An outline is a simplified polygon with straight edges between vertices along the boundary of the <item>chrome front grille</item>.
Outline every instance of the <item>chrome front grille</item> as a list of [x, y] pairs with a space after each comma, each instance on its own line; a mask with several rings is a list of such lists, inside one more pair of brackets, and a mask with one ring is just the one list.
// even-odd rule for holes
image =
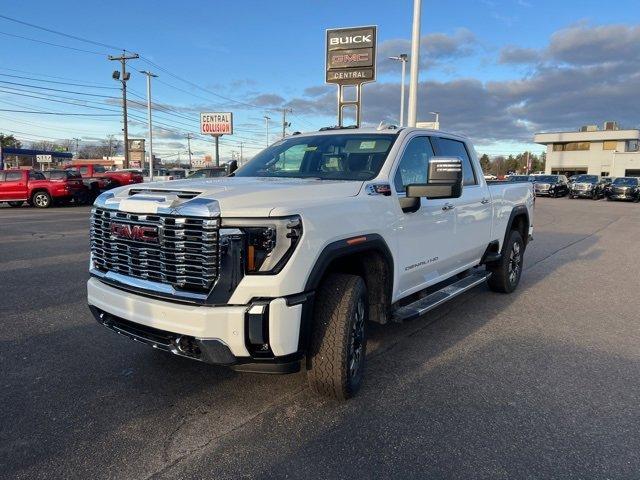
[[[91, 218], [91, 248], [93, 268], [104, 275], [110, 272], [134, 278], [169, 285], [177, 290], [196, 293], [206, 293], [211, 289], [219, 274], [219, 219], [182, 216], [137, 214], [102, 208], [95, 208]], [[143, 236], [131, 234], [145, 228], [147, 233]]]
[[578, 191], [583, 191], [590, 190], [591, 186], [590, 184], [575, 184], [575, 185], [574, 189]]

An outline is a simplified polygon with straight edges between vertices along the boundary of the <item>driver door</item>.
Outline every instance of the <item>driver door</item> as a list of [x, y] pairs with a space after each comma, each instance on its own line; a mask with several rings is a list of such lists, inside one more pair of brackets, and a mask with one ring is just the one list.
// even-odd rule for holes
[[398, 260], [396, 264], [398, 283], [397, 295], [404, 296], [425, 288], [447, 277], [456, 264], [451, 253], [450, 242], [455, 232], [455, 209], [450, 208], [453, 204], [452, 199], [421, 199], [420, 207], [416, 211], [404, 210], [399, 200], [406, 196], [405, 189], [408, 184], [426, 183], [427, 179], [429, 159], [435, 156], [430, 136], [414, 136], [408, 140], [393, 175], [396, 195], [397, 217], [395, 228], [397, 242]]

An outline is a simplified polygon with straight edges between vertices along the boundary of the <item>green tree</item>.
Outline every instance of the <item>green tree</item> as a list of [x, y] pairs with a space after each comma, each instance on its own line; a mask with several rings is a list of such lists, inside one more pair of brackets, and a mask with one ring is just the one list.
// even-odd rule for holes
[[483, 154], [480, 158], [480, 162], [482, 170], [484, 173], [488, 173], [490, 171], [491, 167], [491, 161], [488, 155], [487, 154]]
[[1, 147], [12, 148], [21, 148], [22, 145], [20, 141], [16, 139], [13, 135], [5, 135], [1, 133], [0, 134], [0, 145]]

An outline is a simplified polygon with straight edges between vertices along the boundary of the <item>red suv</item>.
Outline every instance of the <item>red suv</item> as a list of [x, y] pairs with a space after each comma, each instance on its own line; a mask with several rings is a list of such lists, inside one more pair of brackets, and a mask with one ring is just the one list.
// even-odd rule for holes
[[63, 201], [71, 199], [87, 190], [82, 181], [74, 177], [67, 177], [63, 179], [52, 179], [48, 180], [42, 172], [31, 170], [6, 170], [0, 172], [0, 202], [6, 202], [13, 207], [19, 207], [26, 201], [37, 208], [49, 208], [54, 201]]

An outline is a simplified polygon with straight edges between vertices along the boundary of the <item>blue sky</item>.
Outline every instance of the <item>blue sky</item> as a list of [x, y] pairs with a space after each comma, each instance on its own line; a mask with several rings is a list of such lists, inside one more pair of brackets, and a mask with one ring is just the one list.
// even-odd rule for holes
[[[199, 110], [233, 110], [238, 134], [224, 139], [223, 156], [243, 142], [248, 156], [264, 144], [264, 114], [271, 116], [274, 138], [280, 122], [278, 108], [293, 107], [292, 130], [308, 130], [335, 123], [335, 86], [323, 86], [324, 29], [333, 27], [374, 24], [379, 26], [380, 73], [377, 83], [364, 86], [365, 120], [371, 123], [396, 119], [399, 99], [399, 66], [384, 59], [384, 55], [403, 53], [410, 34], [412, 6], [411, 0], [307, 1], [143, 2], [129, 1], [92, 2], [69, 0], [20, 2], [0, 0], [0, 14], [33, 24], [138, 53], [165, 70], [139, 60], [130, 62], [132, 99], [144, 101], [146, 80], [137, 70], [151, 70], [159, 75], [153, 89], [153, 98], [164, 110], [157, 113], [158, 130], [155, 136], [158, 154], [171, 155], [186, 151], [185, 132], [196, 132]], [[480, 0], [448, 2], [423, 0], [423, 49], [419, 117], [428, 120], [428, 110], [440, 110], [442, 127], [472, 136], [484, 151], [494, 154], [514, 152], [528, 147], [533, 130], [567, 128], [612, 119], [638, 126], [638, 115], [628, 108], [630, 94], [640, 81], [627, 64], [640, 58], [640, 9], [637, 0], [593, 1]], [[0, 99], [0, 108], [68, 112], [104, 112], [25, 96], [37, 92], [96, 101], [90, 105], [117, 109], [117, 101], [78, 93], [118, 96], [117, 89], [65, 85], [69, 82], [116, 88], [110, 74], [117, 65], [105, 57], [119, 51], [67, 38], [0, 18], [0, 82]], [[79, 138], [88, 143], [120, 131], [119, 117], [75, 117], [0, 112], [0, 132], [14, 131], [23, 140]], [[211, 144], [197, 139], [191, 145], [196, 154], [210, 153]], [[32, 42], [15, 35], [94, 52], [88, 53]], [[132, 118], [131, 134], [145, 134], [144, 121]], [[25, 85], [64, 89], [70, 93], [31, 88]], [[132, 115], [144, 119], [144, 110], [132, 109]]]

